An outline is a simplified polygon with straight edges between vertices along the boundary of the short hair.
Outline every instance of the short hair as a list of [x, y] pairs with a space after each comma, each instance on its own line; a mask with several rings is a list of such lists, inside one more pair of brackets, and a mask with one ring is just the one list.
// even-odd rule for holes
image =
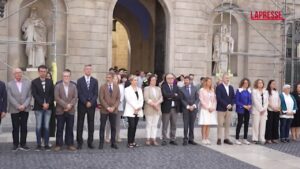
[[248, 83], [248, 88], [250, 88], [251, 84], [250, 80], [247, 78], [243, 78], [240, 82], [239, 87], [241, 88], [244, 84], [245, 81], [249, 82]]
[[128, 79], [128, 76], [126, 74], [122, 74], [121, 77], [121, 79], [125, 78]]
[[291, 85], [287, 84], [283, 85], [282, 89], [285, 90], [283, 89], [291, 88]]
[[64, 69], [63, 73], [69, 73], [71, 76], [71, 70], [69, 69]]
[[115, 73], [111, 72], [109, 72], [105, 75], [108, 76], [108, 75], [111, 76], [113, 78], [115, 75]]
[[88, 67], [92, 67], [92, 65], [91, 64], [87, 64], [83, 66], [85, 67], [84, 68]]
[[168, 78], [166, 77], [170, 75], [173, 76], [174, 80], [176, 77], [173, 73], [166, 73], [164, 79], [165, 82], [166, 80]]
[[20, 71], [23, 72], [21, 68], [16, 68], [14, 69], [13, 70], [13, 74], [15, 74], [18, 69]]
[[137, 79], [137, 76], [135, 75], [131, 75], [129, 78], [129, 80], [130, 82], [135, 79]]
[[190, 75], [186, 76], [184, 76], [184, 79], [188, 79], [191, 80]]
[[206, 77], [202, 77], [201, 76], [200, 81], [205, 80]]
[[258, 82], [261, 81], [262, 81], [263, 85], [263, 88], [265, 86], [264, 81], [262, 79], [258, 79], [254, 82], [254, 86], [253, 86], [256, 90], [258, 87]]
[[41, 65], [38, 67], [38, 71], [40, 71], [40, 69], [46, 69], [47, 70], [48, 69], [47, 66], [43, 65]]
[[196, 76], [193, 74], [189, 74], [189, 76]]

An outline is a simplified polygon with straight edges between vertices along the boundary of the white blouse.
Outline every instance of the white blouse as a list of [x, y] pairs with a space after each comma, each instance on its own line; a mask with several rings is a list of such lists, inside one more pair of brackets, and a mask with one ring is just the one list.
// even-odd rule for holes
[[280, 101], [279, 92], [275, 90], [272, 90], [271, 93], [273, 95], [269, 95], [269, 103], [268, 110], [270, 111], [274, 111], [272, 107], [280, 107], [280, 103], [281, 103]]
[[[287, 94], [283, 93], [284, 98], [287, 110], [288, 111], [284, 111], [285, 113], [287, 112], [291, 112], [295, 113], [294, 109], [293, 111], [294, 104], [294, 100], [293, 100], [291, 95], [290, 94], [286, 95]], [[292, 115], [281, 114], [280, 117], [281, 118], [288, 118], [292, 119], [295, 117]]]

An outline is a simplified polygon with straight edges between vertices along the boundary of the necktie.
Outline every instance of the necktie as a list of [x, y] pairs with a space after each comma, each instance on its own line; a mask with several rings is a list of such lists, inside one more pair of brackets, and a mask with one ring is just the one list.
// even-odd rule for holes
[[190, 88], [189, 86], [186, 88], [188, 93], [190, 94], [188, 95], [191, 95]]
[[170, 85], [170, 89], [172, 93], [173, 90], [173, 85]]
[[112, 94], [113, 90], [112, 92], [112, 87], [110, 83], [109, 86], [109, 92], [111, 96]]
[[87, 85], [88, 90], [90, 86], [90, 81], [89, 79], [86, 81]]

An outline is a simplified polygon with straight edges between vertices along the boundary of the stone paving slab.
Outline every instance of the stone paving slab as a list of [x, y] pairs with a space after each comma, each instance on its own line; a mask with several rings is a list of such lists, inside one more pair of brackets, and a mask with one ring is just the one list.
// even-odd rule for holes
[[[15, 169], [19, 168], [26, 169], [41, 169], [39, 168], [48, 169], [92, 169], [96, 168], [111, 169], [121, 168], [124, 169], [169, 169], [169, 168], [176, 169], [194, 169], [198, 168], [215, 169], [252, 169], [257, 168], [246, 163], [237, 160], [226, 155], [222, 154], [203, 146], [194, 146], [190, 145], [185, 147], [181, 145], [177, 146], [170, 146], [172, 145], [165, 146], [151, 147], [143, 146], [133, 149], [127, 149], [125, 141], [121, 144], [119, 144], [119, 150], [110, 149], [108, 144], [105, 145], [104, 150], [88, 150], [85, 146], [83, 150], [75, 152], [69, 152], [66, 150], [57, 153], [55, 152], [36, 152], [32, 150], [27, 152], [19, 151], [14, 153], [10, 149], [12, 144], [6, 143], [0, 143], [0, 153], [1, 169]], [[136, 142], [143, 144], [144, 140], [140, 139]], [[35, 143], [29, 143], [29, 147], [34, 147]]]

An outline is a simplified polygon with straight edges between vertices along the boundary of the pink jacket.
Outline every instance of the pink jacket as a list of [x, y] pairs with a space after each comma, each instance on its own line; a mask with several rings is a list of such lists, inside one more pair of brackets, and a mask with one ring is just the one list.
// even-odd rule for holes
[[210, 91], [205, 90], [207, 89], [201, 88], [199, 92], [200, 101], [201, 109], [204, 109], [208, 110], [210, 108], [214, 108], [212, 109], [216, 110], [217, 102], [216, 98], [216, 94], [215, 94], [214, 90]]

